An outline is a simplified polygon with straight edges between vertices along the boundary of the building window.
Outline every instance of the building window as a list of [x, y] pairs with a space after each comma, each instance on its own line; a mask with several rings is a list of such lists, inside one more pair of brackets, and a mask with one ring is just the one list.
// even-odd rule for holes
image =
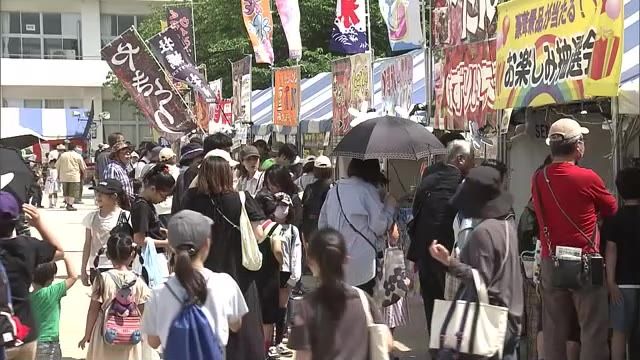
[[60, 99], [45, 99], [44, 102], [44, 108], [49, 109], [64, 109], [65, 107], [64, 100]]
[[37, 109], [82, 109], [82, 103], [83, 103], [81, 99], [12, 99], [2, 98], [2, 107], [34, 108]]
[[110, 119], [102, 121], [103, 131], [105, 137], [114, 132], [122, 132], [126, 140], [131, 142], [136, 145], [143, 141], [153, 141], [153, 132], [146, 119], [138, 112], [136, 107], [132, 103], [126, 102], [103, 100], [103, 111], [110, 112]]
[[1, 42], [0, 46], [2, 57], [17, 58], [37, 58], [76, 59], [81, 57], [80, 40], [80, 14], [70, 13], [37, 13], [15, 12], [0, 12], [1, 36]]
[[138, 27], [143, 21], [145, 17], [138, 15], [101, 15], [101, 41], [103, 47], [132, 26]]

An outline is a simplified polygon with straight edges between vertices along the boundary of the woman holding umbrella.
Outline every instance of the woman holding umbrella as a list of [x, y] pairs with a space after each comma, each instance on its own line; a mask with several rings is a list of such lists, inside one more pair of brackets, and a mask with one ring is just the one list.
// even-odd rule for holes
[[345, 236], [349, 261], [345, 266], [345, 281], [349, 284], [358, 287], [372, 295], [375, 283], [376, 265], [376, 257], [384, 248], [384, 238], [393, 223], [393, 218], [397, 205], [396, 200], [384, 191], [383, 186], [388, 182], [380, 170], [380, 165], [377, 159], [366, 160], [352, 159], [348, 168], [348, 178], [339, 180], [329, 192], [320, 214], [318, 225], [319, 229], [327, 227], [335, 228]]

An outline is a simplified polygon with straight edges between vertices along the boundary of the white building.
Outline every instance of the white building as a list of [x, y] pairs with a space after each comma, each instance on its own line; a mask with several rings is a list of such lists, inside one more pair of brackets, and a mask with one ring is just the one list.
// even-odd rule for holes
[[107, 134], [116, 131], [122, 131], [128, 140], [135, 144], [152, 138], [151, 129], [144, 118], [136, 114], [134, 107], [114, 101], [109, 89], [103, 86], [110, 67], [100, 57], [101, 47], [131, 26], [139, 24], [146, 15], [150, 14], [153, 6], [161, 6], [164, 0], [1, 0], [0, 4], [0, 53], [0, 95], [2, 99], [2, 107], [55, 109], [68, 108], [78, 108], [89, 109], [93, 99], [95, 114], [105, 111], [110, 113], [110, 119], [97, 123], [96, 138], [92, 140], [92, 148], [103, 141]]

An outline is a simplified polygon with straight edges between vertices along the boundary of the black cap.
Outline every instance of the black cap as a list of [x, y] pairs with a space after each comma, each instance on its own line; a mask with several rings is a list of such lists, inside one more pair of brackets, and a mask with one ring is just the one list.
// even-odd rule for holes
[[480, 219], [499, 218], [508, 215], [511, 211], [513, 204], [513, 196], [504, 189], [500, 173], [497, 169], [487, 166], [480, 166], [470, 170], [463, 183], [459, 185], [457, 191], [450, 200], [450, 204], [460, 211], [465, 217], [480, 218]]
[[193, 159], [203, 154], [203, 149], [201, 145], [197, 143], [189, 143], [180, 148], [180, 163], [183, 163]]
[[123, 186], [118, 180], [114, 179], [106, 179], [97, 183], [96, 186], [89, 188], [97, 192], [105, 194], [115, 194], [123, 192]]

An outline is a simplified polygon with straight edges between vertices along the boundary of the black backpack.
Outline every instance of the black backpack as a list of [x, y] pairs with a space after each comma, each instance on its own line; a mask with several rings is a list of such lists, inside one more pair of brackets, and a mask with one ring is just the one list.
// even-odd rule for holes
[[308, 185], [304, 192], [302, 200], [303, 208], [303, 223], [306, 224], [313, 223], [317, 224], [320, 213], [329, 191], [333, 185], [332, 183], [328, 183], [324, 181], [317, 181], [309, 185]]
[[12, 304], [11, 291], [7, 273], [1, 260], [0, 262], [0, 346], [7, 347], [14, 346], [16, 342], [18, 334], [18, 327], [14, 313]]

